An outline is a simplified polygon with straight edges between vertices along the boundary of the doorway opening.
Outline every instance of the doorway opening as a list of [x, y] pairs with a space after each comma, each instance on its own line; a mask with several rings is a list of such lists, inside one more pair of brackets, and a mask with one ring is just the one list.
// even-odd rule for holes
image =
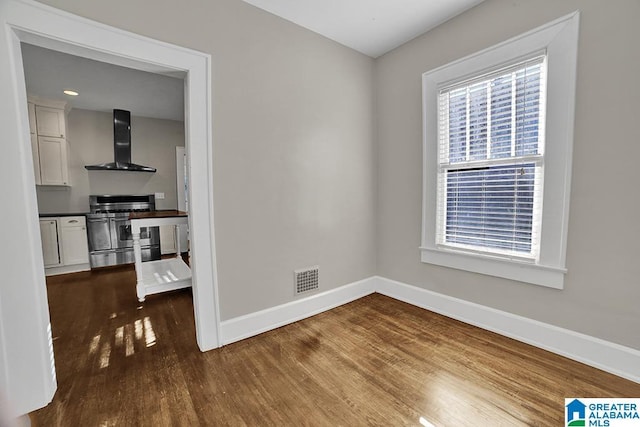
[[[2, 37], [0, 51], [8, 60], [0, 72], [0, 91], [4, 96], [1, 110], [6, 112], [3, 122], [7, 139], [14, 145], [9, 152], [18, 154], [17, 158], [3, 163], [7, 176], [14, 176], [15, 189], [5, 190], [9, 197], [21, 196], [23, 202], [17, 203], [11, 216], [18, 231], [8, 231], [8, 242], [18, 242], [16, 247], [25, 251], [24, 258], [19, 264], [6, 269], [7, 282], [18, 283], [24, 288], [7, 288], [12, 297], [19, 294], [32, 301], [23, 305], [2, 306], [1, 318], [11, 320], [9, 324], [21, 324], [25, 318], [35, 319], [24, 323], [23, 336], [4, 331], [2, 362], [7, 369], [0, 374], [0, 382], [11, 385], [10, 391], [16, 396], [16, 409], [25, 413], [46, 405], [55, 390], [55, 370], [49, 363], [50, 335], [48, 328], [48, 308], [39, 236], [39, 229], [28, 125], [27, 102], [20, 46], [22, 42], [74, 55], [144, 71], [183, 76], [185, 84], [185, 148], [189, 163], [189, 227], [191, 231], [191, 261], [196, 339], [200, 350], [204, 351], [219, 347], [219, 323], [213, 206], [211, 119], [211, 59], [209, 55], [143, 37], [72, 15], [38, 3], [9, 0], [1, 10], [6, 28]], [[38, 354], [25, 362], [25, 352]], [[47, 379], [43, 378], [49, 370], [52, 376]], [[24, 334], [32, 341], [25, 342]]]

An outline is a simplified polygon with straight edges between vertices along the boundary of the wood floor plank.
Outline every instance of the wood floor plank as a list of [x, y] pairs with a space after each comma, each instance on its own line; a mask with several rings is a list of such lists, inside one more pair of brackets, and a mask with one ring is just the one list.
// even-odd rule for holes
[[542, 426], [561, 425], [564, 417], [564, 397], [640, 397], [640, 385], [528, 345], [377, 294], [217, 350], [201, 353], [196, 345], [191, 291], [183, 290], [150, 297], [142, 304], [135, 299], [135, 275], [130, 266], [48, 278], [48, 290], [59, 388], [51, 405], [30, 414], [34, 426], [227, 426], [308, 425], [312, 426], [419, 425], [421, 417], [437, 426], [491, 425], [496, 426]]

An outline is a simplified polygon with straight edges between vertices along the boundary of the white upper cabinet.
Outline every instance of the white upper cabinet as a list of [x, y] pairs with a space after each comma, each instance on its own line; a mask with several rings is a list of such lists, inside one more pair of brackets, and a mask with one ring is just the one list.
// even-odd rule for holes
[[64, 138], [58, 138], [38, 136], [38, 149], [40, 160], [40, 175], [41, 185], [59, 185], [64, 186], [69, 185], [68, 175], [67, 142]]
[[37, 134], [33, 133], [34, 134], [30, 134], [32, 154], [33, 165], [35, 177], [35, 181], [36, 185], [41, 185], [41, 181], [40, 160], [38, 142], [38, 138]]
[[30, 133], [32, 134], [36, 134], [37, 132], [36, 121], [35, 104], [34, 104], [30, 102], [28, 104], [28, 113], [29, 121]]
[[36, 185], [41, 185], [40, 163], [40, 159], [38, 145], [37, 129], [36, 125], [35, 104], [29, 101], [28, 106], [28, 113], [31, 145], [33, 165], [35, 177], [35, 181]]
[[29, 97], [28, 107], [29, 111], [29, 121], [31, 136], [31, 143], [35, 180], [36, 185], [49, 186], [69, 186], [67, 129], [66, 128], [66, 103], [61, 101], [49, 101], [34, 97]]
[[35, 107], [35, 112], [38, 136], [44, 136], [62, 138], [66, 138], [66, 117], [64, 109], [53, 108], [37, 105]]

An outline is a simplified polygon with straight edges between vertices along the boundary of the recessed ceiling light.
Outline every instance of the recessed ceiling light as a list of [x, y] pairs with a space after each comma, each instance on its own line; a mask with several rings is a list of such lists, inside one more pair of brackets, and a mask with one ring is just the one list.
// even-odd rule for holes
[[79, 93], [73, 90], [66, 89], [68, 90], [64, 90], [63, 93], [70, 96], [78, 96], [79, 94]]

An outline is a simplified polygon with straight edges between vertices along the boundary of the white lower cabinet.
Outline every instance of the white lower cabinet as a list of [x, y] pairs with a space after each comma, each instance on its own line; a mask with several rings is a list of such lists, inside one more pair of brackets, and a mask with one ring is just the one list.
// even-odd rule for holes
[[176, 253], [175, 229], [175, 225], [168, 225], [159, 227], [160, 233], [160, 246], [162, 255]]
[[57, 266], [61, 265], [58, 234], [58, 218], [48, 218], [46, 219], [40, 219], [40, 229], [44, 264], [45, 268]]
[[179, 228], [180, 244], [180, 248], [181, 252], [185, 252], [189, 250], [188, 246], [187, 225], [185, 224], [178, 225], [160, 226], [160, 246], [162, 255], [169, 254], [175, 254], [177, 250], [177, 240], [176, 242], [177, 232], [176, 228]]
[[51, 275], [68, 273], [80, 271], [85, 271], [90, 269], [86, 224], [86, 218], [83, 216], [69, 216], [64, 217], [40, 218], [40, 224], [45, 272], [47, 276]]
[[73, 265], [89, 263], [89, 255], [85, 217], [61, 217], [59, 221], [61, 225], [60, 230], [62, 253], [62, 265]]

